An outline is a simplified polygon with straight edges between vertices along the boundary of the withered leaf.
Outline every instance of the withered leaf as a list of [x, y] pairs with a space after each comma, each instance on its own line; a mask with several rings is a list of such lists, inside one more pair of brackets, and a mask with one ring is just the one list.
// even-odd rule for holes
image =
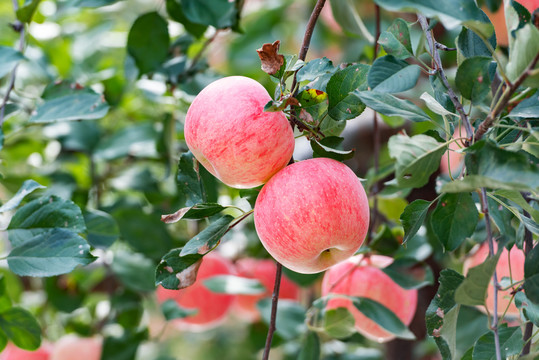
[[280, 46], [280, 41], [276, 40], [273, 44], [269, 43], [263, 44], [262, 48], [256, 50], [260, 58], [261, 62], [261, 69], [265, 72], [271, 75], [275, 74], [281, 67], [284, 63], [284, 56], [277, 53]]

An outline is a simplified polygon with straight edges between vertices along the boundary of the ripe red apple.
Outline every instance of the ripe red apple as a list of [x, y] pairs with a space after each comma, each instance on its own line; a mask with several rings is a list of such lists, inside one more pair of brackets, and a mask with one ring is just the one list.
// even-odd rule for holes
[[271, 99], [264, 87], [253, 79], [239, 76], [233, 76], [220, 79], [210, 84], [199, 93], [191, 105], [186, 115], [184, 131], [186, 143], [199, 162], [211, 173], [227, 185], [237, 188], [252, 188], [267, 182], [273, 175], [287, 165], [293, 154], [295, 139], [290, 125], [283, 112], [264, 112], [264, 107]]
[[71, 360], [75, 359], [80, 360], [100, 360], [102, 351], [102, 339], [97, 337], [87, 338], [79, 337], [73, 334], [69, 334], [59, 339], [54, 345], [51, 355], [50, 360]]
[[174, 320], [174, 322], [180, 329], [184, 329], [190, 331], [202, 331], [219, 325], [225, 318], [236, 297], [232, 295], [214, 293], [204, 286], [203, 281], [213, 276], [235, 274], [234, 269], [232, 264], [226, 259], [214, 252], [204, 256], [199, 269], [196, 282], [189, 287], [179, 290], [169, 290], [162, 287], [158, 287], [156, 292], [158, 301], [161, 303], [168, 299], [172, 299], [176, 301], [180, 307], [188, 309], [198, 309], [198, 313], [194, 315], [181, 319]]
[[[350, 296], [365, 297], [376, 301], [393, 311], [404, 324], [409, 325], [415, 313], [417, 304], [417, 290], [407, 290], [402, 288], [380, 269], [392, 264], [393, 259], [387, 256], [375, 255], [366, 256], [357, 255], [332, 267], [325, 273], [322, 283], [322, 295], [325, 296], [331, 293]], [[352, 313], [355, 319], [355, 327], [359, 333], [370, 339], [381, 343], [394, 339], [394, 335], [388, 332], [357, 310], [350, 300], [337, 298], [329, 299], [326, 309], [332, 309], [340, 307], [345, 307]]]
[[298, 162], [286, 167], [274, 176], [262, 189], [255, 204], [254, 213], [254, 220], [257, 233], [264, 247], [275, 259], [288, 268], [300, 273], [318, 273], [353, 255], [360, 247], [367, 233], [369, 222], [369, 209], [367, 196], [357, 176], [344, 164], [328, 158], [317, 158]]
[[21, 349], [9, 342], [6, 347], [0, 354], [0, 360], [49, 360], [52, 349], [51, 345], [47, 343], [43, 343], [40, 348], [34, 351], [29, 351]]
[[[259, 280], [263, 284], [266, 289], [265, 293], [257, 295], [238, 295], [235, 305], [236, 312], [241, 316], [251, 321], [255, 321], [261, 317], [256, 307], [257, 302], [262, 299], [270, 296], [271, 298], [275, 282], [276, 265], [274, 261], [270, 259], [263, 259], [245, 258], [239, 260], [235, 263], [238, 276]], [[279, 299], [285, 299], [298, 300], [300, 291], [298, 286], [293, 282], [283, 275], [281, 279], [279, 297]]]
[[[503, 46], [508, 46], [508, 35], [505, 17], [504, 7], [503, 2], [499, 9], [494, 13], [489, 12], [487, 9], [483, 9], [491, 21], [494, 27], [496, 35], [497, 44]], [[532, 13], [539, 7], [539, 0], [518, 0], [517, 2], [519, 3]]]
[[[509, 251], [504, 248], [497, 264], [496, 269], [498, 282], [504, 277], [510, 277], [514, 283], [524, 279], [524, 270], [525, 254], [519, 249], [514, 247]], [[506, 290], [498, 290], [498, 315], [502, 315], [508, 308], [506, 315], [513, 317], [519, 317], [519, 311], [514, 302], [511, 302], [512, 295], [511, 294], [512, 289]], [[470, 268], [477, 266], [484, 262], [487, 258], [489, 253], [488, 245], [485, 241], [475, 253], [464, 262], [464, 273], [466, 274]], [[491, 315], [494, 311], [494, 287], [492, 281], [488, 288], [487, 294], [486, 305], [488, 310]], [[495, 243], [495, 249], [497, 248]]]

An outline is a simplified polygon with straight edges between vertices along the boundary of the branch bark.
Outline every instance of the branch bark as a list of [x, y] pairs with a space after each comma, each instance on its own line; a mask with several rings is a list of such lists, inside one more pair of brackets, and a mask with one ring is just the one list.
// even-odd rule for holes
[[[526, 324], [523, 336], [523, 341], [526, 343], [522, 351], [521, 356], [526, 355], [530, 353], [531, 347], [531, 340], [533, 329], [533, 323], [530, 321], [526, 323]], [[526, 257], [532, 250], [533, 248], [533, 237], [531, 232], [524, 226], [525, 231], [524, 234], [524, 253]], [[523, 213], [524, 215], [529, 217], [529, 213], [524, 210]], [[526, 196], [523, 197], [528, 201]]]
[[282, 265], [278, 262], [275, 264], [277, 265], [274, 288], [272, 296], [272, 300], [271, 315], [269, 327], [265, 345], [263, 356], [262, 360], [268, 360], [273, 336], [276, 328], [276, 317], [278, 301], [280, 289], [282, 270]]

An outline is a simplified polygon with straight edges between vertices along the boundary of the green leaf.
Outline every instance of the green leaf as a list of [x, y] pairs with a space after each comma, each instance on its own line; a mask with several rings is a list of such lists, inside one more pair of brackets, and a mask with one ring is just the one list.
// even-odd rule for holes
[[156, 285], [160, 285], [167, 289], [174, 290], [182, 289], [191, 285], [195, 282], [196, 278], [203, 256], [199, 254], [195, 254], [184, 256], [180, 256], [181, 248], [169, 251], [162, 259], [156, 269], [156, 273], [155, 277], [156, 281]]
[[413, 88], [416, 84], [420, 74], [420, 67], [417, 65], [410, 65], [406, 62], [391, 55], [387, 55], [376, 59], [369, 71], [368, 76], [368, 86], [374, 91], [384, 93], [398, 93]]
[[354, 118], [360, 115], [366, 107], [357, 96], [353, 92], [357, 90], [367, 90], [367, 74], [369, 70], [369, 66], [361, 64], [357, 64], [346, 68], [335, 73], [328, 82], [326, 90], [329, 102], [328, 113], [330, 117], [336, 120], [346, 120]]
[[[510, 41], [509, 60], [506, 67], [506, 74], [510, 81], [514, 82], [529, 65], [539, 51], [539, 30], [533, 24], [529, 23], [522, 28], [515, 32], [516, 38], [512, 41]], [[523, 84], [524, 86], [539, 87], [539, 74], [534, 74], [526, 79]], [[539, 63], [535, 68], [535, 69], [539, 68]], [[510, 34], [508, 38], [512, 38]]]
[[207, 28], [207, 25], [198, 24], [190, 21], [185, 15], [179, 0], [166, 0], [166, 7], [168, 15], [174, 20], [182, 24], [186, 30], [197, 38], [199, 38], [203, 35]]
[[402, 243], [405, 244], [408, 240], [414, 236], [423, 224], [427, 214], [428, 210], [432, 203], [428, 201], [424, 200], [418, 199], [409, 204], [399, 218], [404, 229], [405, 234]]
[[[498, 329], [500, 349], [501, 351], [501, 358], [506, 359], [512, 356], [520, 354], [524, 345], [522, 338], [522, 332], [519, 326], [515, 327], [501, 327]], [[473, 354], [473, 360], [495, 360], [496, 356], [494, 334], [491, 330], [478, 339], [474, 347]]]
[[363, 297], [351, 297], [353, 305], [362, 313], [367, 317], [386, 330], [400, 338], [411, 340], [415, 339], [414, 335], [393, 312], [383, 305], [371, 299]]
[[446, 144], [437, 142], [434, 138], [424, 135], [417, 135], [410, 137], [404, 134], [399, 134], [391, 137], [388, 143], [389, 151], [392, 158], [396, 159], [396, 178], [399, 186], [404, 187], [421, 187], [428, 183], [430, 175], [438, 169], [441, 158], [446, 149]]
[[13, 272], [21, 276], [29, 276], [44, 277], [62, 274], [70, 272], [78, 265], [87, 265], [96, 259], [90, 254], [90, 247], [84, 239], [73, 232], [65, 229], [56, 228], [49, 231], [40, 231], [35, 236], [28, 238], [17, 246], [13, 248], [7, 258], [8, 265]]
[[153, 261], [142, 254], [123, 251], [119, 251], [114, 254], [114, 258], [111, 264], [111, 269], [117, 278], [128, 288], [134, 291], [149, 292], [155, 290], [155, 265]]
[[70, 6], [77, 7], [81, 7], [96, 8], [113, 4], [121, 0], [75, 0], [68, 2]]
[[388, 266], [382, 269], [385, 274], [391, 277], [391, 279], [404, 289], [418, 289], [433, 284], [434, 280], [434, 276], [431, 269], [428, 265], [418, 263], [413, 259], [405, 259], [398, 259]]
[[0, 208], [0, 213], [8, 211], [16, 208], [27, 195], [38, 189], [47, 188], [33, 180], [26, 180], [13, 197], [3, 205]]
[[[491, 52], [480, 37], [473, 31], [464, 27], [463, 27], [457, 39], [458, 49], [462, 54], [466, 58], [470, 58], [480, 56], [484, 56], [491, 57]], [[496, 38], [494, 34], [488, 41], [494, 50], [496, 47]]]
[[[338, 69], [333, 65], [332, 61], [325, 57], [319, 59], [315, 59], [308, 62], [297, 72], [297, 82], [309, 81], [313, 81], [318, 78], [326, 76], [330, 76], [335, 73]], [[326, 89], [319, 89], [315, 87], [315, 89], [324, 91]]]
[[534, 95], [522, 101], [515, 107], [511, 111], [508, 116], [512, 118], [526, 119], [531, 118], [539, 118], [539, 94]]
[[170, 43], [167, 22], [156, 12], [151, 12], [140, 16], [136, 19], [131, 28], [128, 35], [127, 46], [127, 51], [134, 59], [140, 74], [145, 74], [159, 69], [167, 57]]
[[492, 278], [499, 258], [501, 254], [501, 248], [496, 255], [487, 259], [484, 263], [470, 269], [466, 277], [455, 293], [455, 301], [459, 304], [471, 306], [484, 305], [487, 294], [487, 290]]
[[96, 121], [71, 121], [69, 122], [60, 122], [51, 124], [46, 126], [43, 131], [47, 137], [58, 140], [62, 146], [62, 150], [74, 151], [79, 152], [83, 152], [88, 154], [92, 153], [97, 144], [101, 138], [101, 134]]
[[224, 215], [210, 224], [210, 225], [203, 230], [197, 235], [189, 240], [182, 250], [179, 256], [184, 256], [192, 254], [205, 254], [212, 250], [220, 241], [222, 237], [229, 229], [229, 225], [234, 219], [234, 217], [229, 215]]
[[497, 180], [483, 176], [477, 175], [469, 175], [465, 177], [442, 185], [441, 191], [446, 193], [450, 193], [471, 192], [483, 187], [493, 189], [516, 190], [522, 190], [523, 187], [522, 184], [502, 181]]
[[333, 338], [339, 339], [343, 339], [347, 338], [356, 333], [355, 324], [355, 318], [347, 308], [343, 307], [339, 307], [334, 309], [330, 309], [325, 312], [324, 321], [324, 329], [327, 334]]
[[92, 247], [99, 248], [107, 248], [113, 244], [119, 237], [120, 233], [118, 225], [113, 217], [108, 213], [98, 210], [86, 210], [84, 213], [84, 220], [86, 224], [88, 233], [87, 240]]
[[4, 46], [0, 46], [0, 78], [4, 77], [7, 74], [12, 71], [17, 64], [22, 60], [25, 59], [24, 55], [20, 52], [10, 47]]
[[[295, 301], [284, 299], [280, 299], [278, 303], [276, 318], [276, 324], [279, 324], [276, 329], [276, 333], [283, 338], [287, 340], [291, 340], [300, 336], [305, 332], [305, 317], [306, 319], [305, 308]], [[262, 319], [266, 324], [270, 324], [271, 310], [271, 298], [264, 298], [257, 303], [257, 307], [261, 315]]]
[[453, 251], [468, 237], [472, 235], [475, 229], [479, 219], [479, 214], [470, 193], [456, 193], [458, 194], [447, 193], [442, 196], [438, 202], [437, 206], [432, 214], [431, 223], [432, 228], [439, 240], [447, 251]]
[[464, 97], [474, 102], [479, 102], [484, 99], [490, 90], [490, 86], [489, 67], [492, 61], [492, 57], [480, 56], [477, 56], [468, 58], [463, 61], [458, 68], [455, 80], [457, 88]]
[[536, 222], [539, 222], [539, 211], [533, 207], [527, 202], [519, 191], [511, 190], [498, 190], [494, 192], [494, 195], [503, 197], [513, 202], [529, 213]]
[[218, 293], [241, 295], [256, 295], [265, 293], [266, 289], [262, 283], [256, 279], [252, 279], [231, 275], [220, 275], [208, 278], [204, 280], [204, 286], [213, 292]]
[[299, 354], [296, 360], [319, 360], [321, 355], [321, 346], [319, 337], [317, 333], [313, 331], [308, 331], [302, 343], [301, 349]]
[[355, 7], [354, 3], [350, 0], [332, 0], [330, 3], [333, 15], [335, 19], [339, 19], [338, 22], [345, 33], [361, 37], [365, 39], [370, 43], [375, 42], [369, 31], [364, 24], [360, 16]]
[[409, 29], [409, 24], [402, 19], [398, 18], [393, 21], [393, 22], [389, 28], [381, 33], [378, 42], [388, 54], [392, 55], [399, 59], [406, 59], [413, 56], [413, 52]]
[[374, 91], [357, 91], [353, 93], [361, 99], [365, 105], [379, 113], [388, 116], [398, 116], [415, 122], [430, 121], [431, 119], [425, 112], [416, 105], [410, 101], [397, 98], [393, 95], [385, 93], [381, 93]]
[[169, 300], [164, 301], [160, 306], [163, 314], [166, 320], [169, 321], [175, 319], [179, 319], [194, 315], [198, 313], [198, 309], [188, 309], [180, 307], [175, 300], [171, 299], [167, 299]]
[[139, 346], [143, 341], [147, 340], [149, 336], [147, 327], [139, 331], [128, 330], [123, 332], [122, 336], [118, 337], [108, 336], [104, 338], [101, 360], [129, 360], [134, 359]]
[[16, 15], [18, 20], [24, 23], [30, 23], [34, 14], [37, 9], [39, 4], [40, 4], [41, 0], [25, 0], [23, 6], [21, 7], [16, 11]]
[[4, 275], [0, 273], [0, 313], [4, 312], [12, 307], [12, 303], [8, 293], [7, 294], [6, 285], [6, 280]]
[[204, 203], [205, 195], [204, 188], [200, 179], [199, 164], [191, 152], [190, 151], [182, 154], [179, 161], [177, 179], [178, 188], [187, 197], [186, 206], [192, 206], [200, 203]]
[[197, 204], [190, 207], [183, 208], [179, 210], [172, 214], [162, 215], [161, 220], [166, 223], [173, 223], [183, 219], [203, 219], [203, 218], [215, 215], [227, 208], [217, 203], [204, 203], [202, 204]]
[[343, 138], [336, 137], [332, 136], [329, 136], [319, 141], [313, 138], [310, 142], [311, 147], [314, 153], [313, 157], [322, 157], [331, 158], [338, 161], [342, 161], [353, 158], [356, 150], [341, 150], [334, 148], [337, 146], [334, 139], [340, 139], [339, 143], [342, 142]]
[[86, 226], [80, 209], [76, 204], [71, 201], [63, 199], [54, 195], [39, 198], [32, 201], [19, 208], [12, 218], [8, 227], [9, 239], [12, 245], [16, 247], [28, 241], [35, 236], [41, 235], [51, 229], [58, 228], [71, 231], [75, 233], [82, 233], [86, 231]]
[[534, 246], [531, 252], [528, 253], [525, 260], [524, 269], [524, 279], [525, 277], [524, 289], [526, 296], [535, 304], [539, 305], [539, 246]]
[[16, 307], [14, 307], [0, 313], [0, 328], [17, 347], [27, 350], [37, 350], [41, 344], [41, 329], [37, 321], [31, 313], [24, 309]]
[[194, 23], [213, 26], [219, 29], [229, 28], [233, 28], [237, 26], [238, 14], [238, 9], [236, 6], [236, 1], [222, 0], [180, 0], [181, 6], [185, 15], [190, 21]]
[[526, 319], [532, 322], [535, 326], [539, 326], [539, 305], [534, 303], [527, 298], [524, 292], [518, 291], [515, 296], [515, 304], [517, 308], [521, 310], [525, 318]]
[[112, 160], [124, 157], [159, 158], [159, 154], [157, 150], [157, 143], [160, 135], [155, 129], [153, 121], [130, 126], [122, 129], [110, 136], [103, 139], [97, 146], [94, 153], [94, 159], [105, 161]]
[[304, 61], [298, 59], [298, 55], [284, 55], [284, 62], [280, 69], [276, 73], [271, 75], [275, 78], [281, 80], [285, 80], [292, 75], [304, 65]]
[[450, 354], [456, 355], [457, 351], [457, 322], [460, 311], [460, 306], [458, 305], [448, 311], [444, 316], [444, 323], [442, 329], [441, 327], [440, 336], [443, 338], [447, 345], [447, 349], [449, 350]]

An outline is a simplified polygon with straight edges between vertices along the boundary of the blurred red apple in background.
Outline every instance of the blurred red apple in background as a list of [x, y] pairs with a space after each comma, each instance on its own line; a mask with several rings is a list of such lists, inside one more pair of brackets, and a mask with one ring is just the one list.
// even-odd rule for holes
[[42, 343], [41, 347], [34, 351], [29, 351], [21, 349], [9, 342], [6, 347], [0, 354], [0, 360], [49, 360], [52, 349], [51, 345], [47, 343]]
[[59, 339], [54, 345], [51, 355], [50, 360], [100, 360], [102, 351], [102, 339], [95, 337], [82, 337], [72, 334], [68, 334]]

